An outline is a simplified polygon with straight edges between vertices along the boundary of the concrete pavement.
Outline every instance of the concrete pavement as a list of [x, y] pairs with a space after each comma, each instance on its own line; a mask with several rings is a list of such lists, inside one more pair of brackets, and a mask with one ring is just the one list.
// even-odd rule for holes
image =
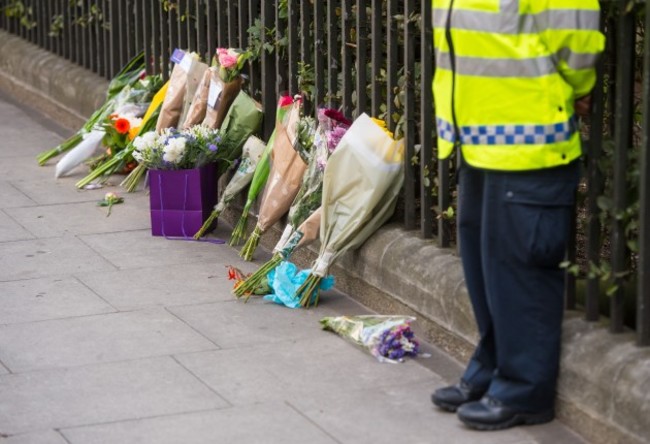
[[[337, 336], [320, 330], [318, 320], [325, 315], [361, 314], [369, 311], [343, 294], [329, 291], [319, 307], [309, 310], [292, 310], [255, 299], [246, 304], [233, 298], [225, 267], [229, 263], [250, 272], [269, 256], [262, 253], [253, 264], [243, 262], [231, 246], [152, 238], [149, 229], [148, 198], [144, 191], [125, 195], [118, 186], [120, 176], [100, 190], [78, 191], [73, 184], [87, 171], [81, 166], [70, 177], [54, 180], [54, 162], [38, 168], [34, 156], [72, 133], [0, 93], [0, 341], [0, 442], [8, 444], [175, 443], [460, 443], [577, 443], [584, 442], [558, 421], [545, 425], [482, 434], [465, 429], [454, 416], [435, 409], [429, 401], [430, 391], [458, 378], [461, 365], [432, 345], [424, 344], [431, 356], [397, 365], [382, 364]], [[95, 205], [107, 191], [116, 191], [126, 199], [106, 218], [106, 209]], [[222, 223], [214, 235], [226, 239], [231, 228]]]

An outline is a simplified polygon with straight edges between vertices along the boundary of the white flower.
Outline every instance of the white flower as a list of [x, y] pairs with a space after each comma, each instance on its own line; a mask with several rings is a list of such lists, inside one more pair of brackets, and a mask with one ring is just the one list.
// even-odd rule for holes
[[177, 163], [182, 157], [185, 150], [186, 144], [186, 139], [182, 137], [174, 138], [168, 140], [166, 145], [164, 148], [163, 160], [173, 163]]
[[136, 137], [133, 143], [136, 149], [140, 151], [144, 151], [153, 148], [153, 147], [157, 141], [157, 135], [155, 131], [150, 131], [141, 136]]
[[[144, 159], [143, 155], [140, 151], [136, 150], [134, 150], [132, 154], [133, 158], [139, 163], [143, 163], [142, 162]], [[134, 142], [135, 144], [135, 141]]]

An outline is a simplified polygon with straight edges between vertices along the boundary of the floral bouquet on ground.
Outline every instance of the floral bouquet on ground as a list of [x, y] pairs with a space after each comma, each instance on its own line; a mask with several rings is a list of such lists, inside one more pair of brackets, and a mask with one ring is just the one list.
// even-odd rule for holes
[[[307, 171], [303, 177], [301, 187], [292, 204], [288, 216], [289, 222], [285, 228], [281, 237], [273, 250], [273, 257], [252, 274], [244, 283], [235, 290], [235, 294], [240, 296], [246, 293], [250, 287], [255, 287], [260, 280], [266, 279], [267, 274], [283, 261], [288, 260], [295, 249], [306, 245], [317, 238], [320, 221], [320, 211], [316, 217], [311, 218], [312, 214], [320, 207], [322, 198], [322, 188], [324, 169], [330, 154], [334, 152], [338, 143], [351, 124], [341, 113], [333, 109], [321, 108], [318, 113], [318, 126], [314, 131], [310, 131], [309, 120], [301, 119], [298, 128], [298, 151], [306, 153], [308, 165]], [[303, 147], [311, 143], [313, 147], [310, 151]]]
[[330, 157], [325, 168], [323, 183], [320, 235], [321, 246], [319, 254], [307, 278], [295, 294], [303, 307], [318, 304], [320, 282], [327, 274], [330, 267], [339, 256], [349, 250], [357, 248], [393, 214], [397, 199], [404, 179], [403, 174], [404, 149], [403, 142], [394, 140], [393, 135], [386, 130], [383, 122], [362, 114], [354, 122], [339, 143], [335, 151]]
[[287, 122], [284, 130], [277, 133], [271, 153], [271, 168], [262, 201], [256, 226], [239, 254], [245, 260], [250, 261], [258, 245], [261, 236], [288, 211], [300, 188], [307, 166], [298, 152], [293, 148], [297, 137], [297, 127], [301, 110], [301, 100], [294, 102], [294, 107], [288, 115]]
[[111, 81], [108, 88], [106, 100], [102, 106], [94, 112], [79, 131], [54, 148], [41, 153], [37, 157], [38, 163], [42, 166], [49, 160], [72, 149], [78, 145], [84, 140], [84, 136], [88, 134], [101, 122], [117, 110], [117, 103], [118, 97], [124, 88], [131, 86], [138, 82], [145, 75], [145, 67], [144, 52], [137, 55], [125, 65], [115, 77]]
[[198, 232], [193, 237], [198, 240], [206, 234], [207, 230], [242, 190], [250, 184], [256, 167], [266, 147], [263, 141], [254, 136], [250, 136], [244, 145], [241, 159], [234, 174], [225, 189], [219, 201], [206, 221]]
[[[133, 142], [138, 135], [146, 133], [154, 129], [161, 110], [161, 105], [169, 85], [168, 81], [157, 91], [150, 103], [141, 121], [139, 126], [131, 126], [128, 132], [129, 143], [123, 149], [113, 155], [108, 159], [94, 169], [85, 177], [76, 183], [77, 188], [84, 188], [95, 180], [108, 178], [112, 174], [121, 170], [128, 162], [133, 161], [132, 153], [134, 149]], [[137, 165], [133, 171], [127, 177], [125, 181], [134, 176], [140, 176], [142, 171], [141, 165]], [[126, 187], [130, 193], [137, 185], [137, 181], [132, 188]]]
[[416, 318], [404, 316], [360, 315], [362, 316], [355, 316], [324, 317], [320, 322], [324, 330], [332, 331], [367, 350], [381, 362], [389, 362], [394, 363], [403, 362], [405, 357], [416, 357], [419, 352], [419, 344], [410, 326]]
[[270, 153], [273, 148], [277, 134], [286, 132], [284, 125], [285, 118], [294, 105], [293, 98], [287, 95], [280, 98], [276, 112], [275, 128], [257, 165], [248, 191], [247, 198], [242, 214], [239, 219], [233, 230], [229, 244], [232, 246], [236, 245], [244, 238], [246, 230], [248, 217], [251, 207], [264, 187], [269, 176], [270, 168]]
[[218, 131], [198, 125], [185, 130], [170, 128], [163, 130], [161, 134], [152, 131], [138, 137], [134, 141], [134, 147], [133, 156], [137, 162], [149, 169], [164, 170], [194, 169], [220, 160], [233, 161], [222, 156], [221, 137]]

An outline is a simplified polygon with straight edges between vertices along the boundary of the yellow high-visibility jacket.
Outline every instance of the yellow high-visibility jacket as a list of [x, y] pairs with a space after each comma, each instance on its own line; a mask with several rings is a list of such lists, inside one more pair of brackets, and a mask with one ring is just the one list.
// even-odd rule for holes
[[432, 0], [436, 68], [433, 85], [438, 133], [438, 154], [440, 158], [447, 158], [453, 150], [455, 141], [460, 142], [463, 158], [470, 166], [492, 170], [511, 171], [533, 170], [567, 164], [581, 155], [577, 118], [574, 114], [574, 101], [590, 93], [595, 81], [595, 64], [604, 47], [604, 37], [599, 30], [599, 2], [594, 0]]

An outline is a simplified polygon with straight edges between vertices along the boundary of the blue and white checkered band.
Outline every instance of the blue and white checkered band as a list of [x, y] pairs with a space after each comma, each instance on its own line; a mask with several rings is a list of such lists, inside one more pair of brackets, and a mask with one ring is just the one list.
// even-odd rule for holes
[[[578, 128], [577, 119], [575, 115], [566, 122], [544, 125], [489, 125], [463, 126], [458, 129], [461, 134], [461, 143], [465, 145], [518, 145], [551, 144], [568, 141]], [[438, 137], [454, 144], [455, 140], [453, 124], [437, 117]]]

